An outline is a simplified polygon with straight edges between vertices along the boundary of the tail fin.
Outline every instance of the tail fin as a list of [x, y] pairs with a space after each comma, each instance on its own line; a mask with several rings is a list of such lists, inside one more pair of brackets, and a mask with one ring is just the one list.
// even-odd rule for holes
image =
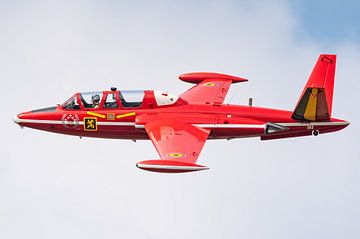
[[332, 103], [333, 93], [335, 72], [336, 60], [336, 55], [324, 54], [320, 55], [316, 64], [306, 84], [291, 118], [298, 120], [313, 121], [322, 121], [331, 119]]

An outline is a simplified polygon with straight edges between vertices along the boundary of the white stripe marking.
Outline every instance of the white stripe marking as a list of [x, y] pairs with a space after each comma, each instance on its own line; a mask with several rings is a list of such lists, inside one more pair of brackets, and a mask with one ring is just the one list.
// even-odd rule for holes
[[[15, 123], [29, 123], [48, 124], [58, 124], [56, 125], [63, 124], [63, 122], [62, 121], [50, 120], [42, 120], [24, 119], [19, 119], [19, 118], [15, 116], [13, 120], [14, 120]], [[136, 124], [133, 122], [97, 122], [98, 125], [118, 126], [133, 126]], [[84, 125], [84, 122], [79, 120], [78, 125]]]
[[205, 128], [261, 128], [259, 129], [265, 128], [265, 124], [191, 124], [194, 126]]
[[137, 167], [144, 169], [158, 169], [175, 170], [179, 170], [196, 171], [209, 169], [208, 167], [204, 167], [188, 166], [177, 166], [161, 165], [157, 165], [141, 164], [137, 164]]
[[133, 122], [97, 122], [98, 125], [116, 126], [135, 126], [135, 123]]
[[[262, 128], [260, 129], [265, 128], [265, 124], [229, 124], [191, 124], [194, 126], [204, 128]], [[135, 127], [138, 128], [144, 128], [144, 125], [136, 124]]]
[[16, 122], [17, 123], [30, 123], [45, 124], [62, 124], [62, 121], [48, 120], [41, 120], [25, 119], [20, 119], [18, 118]]
[[296, 126], [300, 127], [311, 126], [333, 126], [340, 125], [340, 126], [344, 125], [348, 125], [351, 123], [349, 122], [308, 122], [304, 123], [275, 123], [282, 126]]
[[[205, 128], [265, 128], [267, 124], [191, 124], [194, 126]], [[307, 122], [303, 123], [274, 123], [283, 126], [305, 127], [306, 126], [345, 126], [350, 124], [350, 122]], [[19, 119], [15, 114], [13, 121], [18, 124], [21, 123], [28, 123], [51, 124], [63, 124], [63, 121], [51, 120], [43, 120], [23, 119]], [[144, 125], [138, 125], [133, 122], [97, 122], [98, 125], [117, 126], [134, 126], [137, 128], [144, 128]], [[83, 121], [79, 121], [78, 125], [83, 125], [84, 123]]]

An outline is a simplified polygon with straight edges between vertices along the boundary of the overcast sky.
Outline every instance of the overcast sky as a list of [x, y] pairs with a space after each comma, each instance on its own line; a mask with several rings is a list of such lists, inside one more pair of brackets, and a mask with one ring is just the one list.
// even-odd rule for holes
[[[0, 1], [0, 83], [3, 97], [0, 122], [1, 131], [0, 164], [0, 238], [77, 238], [249, 238], [253, 239], [341, 238], [360, 238], [360, 161], [359, 145], [360, 59], [360, 3], [345, 1], [337, 4], [327, 1], [169, 1], [73, 1]], [[176, 79], [180, 73], [196, 71], [212, 71], [232, 74], [250, 79], [248, 83], [234, 85], [227, 99], [236, 94], [231, 103], [246, 104], [248, 97], [254, 97], [254, 105], [292, 110], [319, 54], [335, 52], [338, 56], [333, 107], [333, 116], [351, 121], [351, 125], [341, 132], [311, 137], [262, 142], [258, 139], [207, 142], [197, 163], [211, 167], [208, 171], [179, 175], [155, 174], [136, 169], [135, 163], [142, 160], [157, 159], [157, 154], [150, 141], [134, 143], [130, 141], [79, 138], [20, 128], [12, 122], [13, 114], [63, 102], [75, 92], [108, 89], [111, 85], [123, 89], [157, 89], [179, 94], [191, 86]]]

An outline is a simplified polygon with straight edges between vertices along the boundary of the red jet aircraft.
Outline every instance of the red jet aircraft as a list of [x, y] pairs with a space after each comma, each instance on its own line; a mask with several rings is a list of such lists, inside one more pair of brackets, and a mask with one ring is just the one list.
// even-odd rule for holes
[[14, 117], [14, 122], [22, 126], [57, 133], [87, 137], [139, 140], [150, 139], [155, 147], [161, 159], [141, 161], [136, 164], [141, 169], [158, 172], [177, 173], [203, 170], [209, 168], [196, 163], [204, 144], [207, 139], [229, 139], [249, 137], [259, 137], [263, 140], [267, 140], [323, 134], [340, 130], [348, 126], [349, 122], [331, 117], [336, 59], [336, 55], [322, 54], [319, 58], [303, 90], [294, 110], [290, 111], [258, 107], [223, 104], [226, 95], [231, 84], [245, 82], [246, 79], [228, 75], [215, 73], [191, 73], [180, 75], [180, 80], [197, 85], [178, 96], [166, 92], [149, 90], [127, 91], [119, 91], [114, 87], [109, 91], [82, 93], [76, 93], [63, 104], [53, 107], [35, 110], [19, 114]]

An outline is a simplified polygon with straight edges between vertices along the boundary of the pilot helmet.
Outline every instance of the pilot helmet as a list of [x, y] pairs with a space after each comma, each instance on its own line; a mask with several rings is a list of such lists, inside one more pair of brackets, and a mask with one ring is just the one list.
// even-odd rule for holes
[[97, 102], [101, 101], [100, 100], [100, 97], [97, 93], [96, 95], [92, 95], [91, 99], [92, 97], [92, 101]]

